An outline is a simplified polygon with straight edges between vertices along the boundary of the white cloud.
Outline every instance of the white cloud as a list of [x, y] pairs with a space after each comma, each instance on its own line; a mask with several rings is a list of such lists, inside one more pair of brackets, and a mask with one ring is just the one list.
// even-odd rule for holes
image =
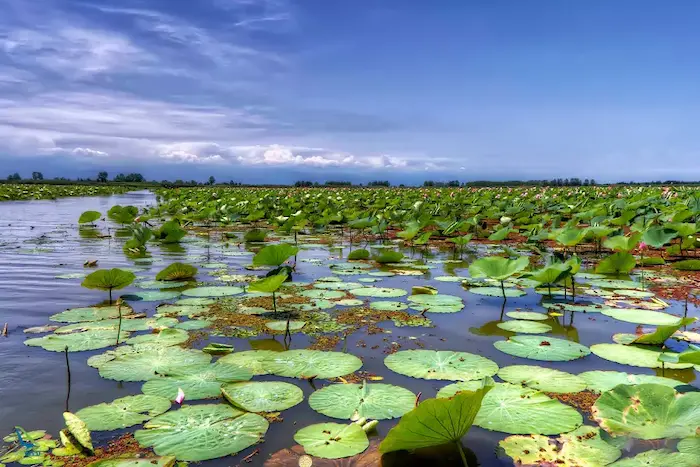
[[96, 157], [107, 157], [110, 155], [106, 152], [88, 148], [77, 147], [71, 150], [72, 154], [77, 156]]

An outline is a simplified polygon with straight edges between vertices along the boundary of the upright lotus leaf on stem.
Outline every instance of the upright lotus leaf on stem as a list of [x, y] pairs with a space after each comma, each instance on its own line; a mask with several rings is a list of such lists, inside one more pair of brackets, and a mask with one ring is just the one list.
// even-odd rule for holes
[[586, 236], [587, 232], [585, 229], [579, 229], [574, 227], [570, 227], [563, 230], [559, 232], [555, 239], [557, 243], [561, 244], [565, 247], [574, 247], [583, 241]]
[[636, 265], [636, 259], [632, 254], [625, 252], [617, 252], [603, 259], [596, 267], [595, 272], [601, 274], [625, 274], [630, 272]]
[[198, 271], [198, 270], [195, 266], [183, 263], [178, 262], [170, 264], [156, 275], [156, 281], [173, 281], [194, 279]]
[[678, 232], [672, 229], [667, 228], [665, 227], [658, 226], [649, 228], [645, 231], [642, 237], [642, 241], [647, 245], [656, 248], [661, 248], [672, 241], [672, 240], [678, 236]]
[[[281, 272], [281, 273], [251, 282], [248, 287], [248, 291], [253, 292], [259, 292], [272, 293], [273, 303], [273, 311], [277, 313], [276, 304], [276, 292], [288, 278], [287, 272]], [[288, 317], [287, 326], [285, 337], [289, 332], [289, 323], [290, 319]]]
[[487, 278], [500, 281], [504, 300], [506, 297], [504, 281], [515, 274], [525, 269], [529, 263], [529, 258], [526, 256], [522, 256], [516, 259], [510, 259], [497, 256], [492, 256], [478, 259], [469, 266], [469, 272], [472, 277], [477, 278]]
[[85, 422], [76, 415], [70, 412], [64, 412], [63, 415], [68, 431], [77, 442], [85, 449], [91, 452], [94, 452], [90, 431], [89, 431]]
[[147, 242], [153, 237], [153, 233], [150, 228], [143, 225], [138, 225], [131, 228], [132, 237], [125, 243], [123, 248], [125, 253], [132, 255], [140, 255], [145, 254], [147, 248], [146, 247]]
[[109, 210], [107, 214], [109, 219], [120, 224], [129, 224], [133, 223], [135, 219], [138, 215], [138, 208], [134, 206], [127, 206], [115, 205]]
[[91, 289], [103, 290], [109, 292], [109, 303], [112, 304], [112, 290], [118, 290], [126, 287], [132, 283], [136, 277], [134, 273], [117, 268], [110, 269], [112, 270], [102, 269], [98, 270], [86, 276], [81, 285], [86, 288]]
[[368, 250], [364, 249], [358, 249], [349, 253], [347, 259], [350, 260], [366, 260], [370, 258], [370, 253]]
[[612, 250], [618, 252], [628, 253], [636, 248], [642, 236], [642, 234], [638, 232], [628, 237], [620, 235], [608, 238], [603, 242], [603, 246]]
[[493, 382], [489, 377], [482, 381], [481, 387], [474, 391], [461, 391], [451, 398], [425, 400], [412, 410], [404, 415], [396, 426], [391, 429], [380, 445], [379, 449], [381, 453], [386, 453], [401, 450], [411, 450], [441, 445], [449, 443], [455, 443], [460, 453], [464, 466], [468, 466], [461, 442], [462, 437], [469, 431], [481, 407], [482, 402], [485, 396], [493, 387]]
[[661, 345], [683, 326], [689, 325], [696, 321], [696, 318], [681, 318], [678, 323], [673, 325], [659, 326], [656, 329], [653, 333], [649, 333], [643, 334], [635, 338], [630, 344], [634, 344]]
[[278, 267], [285, 263], [290, 258], [299, 252], [299, 248], [293, 245], [285, 243], [274, 245], [269, 245], [263, 248], [254, 256], [252, 261], [254, 266], [274, 266]]
[[162, 243], [167, 244], [177, 243], [188, 234], [180, 225], [178, 221], [172, 220], [164, 223], [161, 227], [154, 232], [154, 238]]
[[84, 211], [80, 216], [78, 222], [80, 224], [93, 223], [101, 217], [101, 213], [97, 211]]
[[459, 253], [461, 255], [463, 251], [465, 246], [470, 242], [473, 236], [471, 233], [466, 235], [450, 238], [449, 237], [448, 241], [454, 244], [455, 248]]

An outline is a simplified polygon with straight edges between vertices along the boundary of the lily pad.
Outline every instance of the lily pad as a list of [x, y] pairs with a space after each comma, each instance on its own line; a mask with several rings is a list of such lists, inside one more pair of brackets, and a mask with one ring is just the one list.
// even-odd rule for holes
[[350, 306], [352, 307], [361, 306], [365, 303], [361, 300], [357, 299], [344, 299], [336, 302], [336, 305], [341, 306]]
[[127, 341], [128, 344], [139, 344], [150, 343], [165, 346], [172, 346], [180, 344], [188, 340], [189, 336], [186, 330], [167, 328], [161, 330], [158, 332], [145, 334], [129, 338]]
[[515, 365], [506, 367], [500, 369], [498, 373], [499, 377], [508, 383], [524, 385], [531, 388], [546, 392], [555, 393], [573, 393], [582, 391], [587, 388], [587, 383], [583, 378], [569, 373], [558, 370], [536, 366], [522, 365]]
[[334, 459], [350, 457], [365, 451], [369, 447], [369, 442], [366, 434], [360, 425], [354, 424], [322, 423], [305, 427], [298, 431], [294, 436], [294, 440], [301, 445], [302, 445], [307, 454], [326, 459]]
[[677, 452], [673, 452], [667, 449], [660, 449], [643, 452], [633, 457], [623, 459], [609, 465], [609, 467], [659, 467], [663, 466], [684, 467], [696, 467], [700, 462], [700, 458], [695, 455]]
[[189, 349], [183, 349], [179, 347], [149, 346], [151, 347], [143, 347], [144, 351], [137, 351], [133, 353], [119, 355], [109, 361], [102, 363], [99, 367], [100, 376], [104, 378], [119, 381], [147, 381], [169, 372], [173, 372], [180, 368], [195, 364], [205, 364], [210, 362], [211, 356], [199, 350]]
[[161, 457], [131, 458], [125, 458], [119, 457], [95, 461], [89, 464], [90, 467], [174, 467], [176, 460], [174, 456], [163, 456]]
[[679, 317], [657, 311], [641, 309], [615, 308], [607, 308], [602, 311], [602, 314], [621, 321], [637, 324], [656, 325], [673, 325], [679, 321]]
[[237, 381], [246, 381], [251, 379], [253, 375], [250, 370], [220, 360], [213, 364], [203, 363], [178, 367], [173, 370], [165, 372], [161, 377], [149, 380], [142, 386], [142, 392], [146, 394], [164, 397], [170, 400], [175, 400], [180, 389], [185, 393], [186, 400], [194, 400], [216, 398], [220, 397], [222, 384]]
[[[74, 308], [50, 316], [49, 319], [53, 321], [65, 323], [75, 323], [111, 319], [119, 317], [119, 307], [115, 306], [107, 306], [103, 307], [96, 307]], [[126, 316], [134, 312], [130, 307], [122, 305], [121, 310], [122, 316]]]
[[535, 334], [547, 333], [551, 331], [552, 327], [546, 324], [528, 320], [516, 320], [518, 319], [504, 322], [498, 323], [498, 327], [507, 331], [518, 333]]
[[187, 297], [224, 297], [238, 295], [244, 293], [244, 288], [233, 286], [204, 286], [186, 290], [181, 294]]
[[157, 455], [173, 455], [179, 460], [193, 462], [208, 460], [235, 454], [259, 442], [267, 431], [269, 425], [266, 419], [256, 414], [246, 413], [223, 404], [211, 404], [207, 405], [184, 406], [179, 410], [168, 412], [153, 419], [145, 425], [144, 429], [135, 431], [134, 436], [143, 447], [152, 447]]
[[[24, 342], [26, 346], [41, 347], [46, 350], [56, 352], [62, 352], [67, 348], [69, 352], [76, 352], [100, 349], [115, 345], [117, 340], [117, 334], [116, 330], [90, 330], [84, 332], [65, 334], [51, 334], [38, 338], [28, 339]], [[123, 342], [129, 337], [130, 333], [126, 332], [121, 332], [119, 336], [119, 341]]]
[[[550, 398], [543, 393], [533, 389], [516, 385], [499, 383], [485, 396], [480, 409], [475, 420], [475, 425], [485, 429], [513, 434], [535, 434], [550, 435], [569, 432], [580, 426], [583, 420], [581, 414], [575, 409], [556, 400]], [[449, 398], [462, 391], [474, 391], [480, 382], [471, 381], [451, 384], [440, 390], [437, 395], [438, 398]]]
[[415, 394], [404, 388], [388, 384], [377, 384], [364, 382], [360, 384], [335, 384], [327, 386], [313, 393], [309, 399], [309, 404], [312, 409], [322, 414], [333, 418], [346, 419], [354, 419], [365, 418], [379, 420], [398, 418], [414, 408], [416, 398]]
[[544, 361], [569, 361], [584, 357], [590, 354], [590, 350], [586, 347], [578, 343], [557, 338], [534, 336], [515, 336], [503, 341], [498, 341], [493, 344], [497, 349], [507, 354], [518, 357]]
[[473, 354], [464, 352], [421, 350], [407, 350], [397, 352], [385, 358], [384, 363], [389, 369], [397, 373], [412, 377], [433, 380], [443, 380], [464, 381], [481, 379], [495, 375], [498, 370], [497, 364], [489, 359]]
[[344, 291], [334, 290], [313, 289], [309, 289], [302, 292], [299, 294], [302, 296], [314, 299], [322, 299], [329, 300], [342, 298], [346, 295]]
[[266, 358], [264, 366], [269, 373], [285, 377], [302, 378], [315, 377], [319, 379], [327, 379], [346, 375], [359, 369], [362, 365], [362, 361], [354, 355], [340, 352], [332, 352], [313, 350], [291, 350], [283, 352], [279, 352]]
[[468, 291], [474, 294], [492, 297], [503, 297], [505, 292], [505, 297], [509, 298], [513, 298], [520, 297], [527, 295], [525, 291], [515, 288], [506, 288], [502, 289], [499, 287], [471, 287]]
[[394, 301], [376, 301], [370, 303], [370, 308], [381, 311], [401, 311], [405, 310], [409, 307], [406, 303]]
[[277, 412], [291, 408], [302, 402], [304, 398], [303, 391], [295, 385], [289, 383], [276, 381], [266, 381], [262, 382], [246, 382], [227, 384], [222, 387], [221, 391], [226, 399], [235, 406], [249, 412]]
[[180, 288], [189, 284], [187, 282], [165, 281], [151, 280], [153, 281], [146, 281], [138, 282], [134, 284], [137, 287], [145, 289], [161, 289]]
[[604, 344], [595, 344], [590, 347], [591, 352], [601, 358], [614, 362], [638, 367], [657, 368], [682, 369], [692, 368], [694, 364], [688, 363], [663, 363], [658, 360], [663, 351], [647, 346], [639, 346], [603, 343]]
[[194, 297], [188, 298], [180, 299], [175, 302], [175, 305], [194, 306], [206, 306], [214, 304], [218, 301], [215, 299], [203, 297]]
[[[155, 329], [162, 329], [178, 324], [177, 318], [147, 318], [125, 319], [121, 319], [121, 330], [130, 332], [135, 331], [145, 331]], [[75, 323], [65, 326], [63, 326], [55, 330], [56, 334], [65, 334], [75, 332], [79, 332], [91, 330], [113, 330], [115, 333], [119, 326], [120, 319], [107, 319], [105, 320]]]
[[649, 384], [659, 384], [671, 387], [675, 387], [686, 383], [668, 378], [642, 374], [631, 374], [623, 372], [613, 371], [588, 371], [577, 375], [584, 380], [586, 384], [586, 389], [600, 393], [608, 391], [621, 384], [626, 385]]
[[543, 313], [522, 311], [513, 311], [511, 312], [507, 312], [506, 316], [510, 318], [520, 320], [524, 320], [541, 321], [549, 319], [549, 316]]
[[654, 384], [642, 384], [638, 385], [620, 385], [609, 391], [603, 393], [593, 406], [592, 413], [596, 421], [613, 436], [626, 436], [646, 440], [695, 436], [700, 426], [700, 392], [690, 392], [681, 395], [674, 389], [667, 386]]
[[[270, 321], [264, 324], [266, 327], [274, 331], [278, 331], [282, 332], [286, 331], [287, 327], [287, 320], [280, 320], [278, 321]], [[306, 325], [306, 321], [289, 320], [289, 328], [290, 332], [295, 332], [299, 331]]]
[[318, 282], [314, 284], [314, 288], [329, 290], [350, 290], [364, 287], [361, 283], [355, 282], [345, 282], [339, 281], [337, 282]]
[[84, 421], [90, 431], [109, 431], [121, 429], [140, 424], [167, 411], [171, 405], [170, 400], [162, 396], [142, 395], [129, 396], [117, 399], [109, 403], [103, 403], [82, 409], [75, 414]]
[[123, 294], [121, 298], [128, 301], [161, 301], [170, 300], [178, 297], [182, 294], [180, 292], [165, 290], [153, 290], [151, 291], [136, 292], [124, 295]]
[[352, 289], [351, 293], [356, 296], [361, 297], [384, 298], [392, 298], [404, 296], [408, 293], [406, 290], [397, 288], [369, 287], [364, 287], [360, 288]]

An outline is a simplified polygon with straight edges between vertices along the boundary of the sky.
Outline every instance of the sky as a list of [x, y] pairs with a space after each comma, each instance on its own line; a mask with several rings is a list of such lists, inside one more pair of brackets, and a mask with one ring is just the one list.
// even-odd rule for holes
[[354, 0], [0, 0], [0, 168], [26, 176], [41, 170], [45, 176], [94, 177], [98, 171], [143, 173], [148, 179], [215, 179], [252, 183], [289, 183], [298, 180], [389, 180], [393, 183], [419, 183], [425, 180], [495, 180], [579, 177], [607, 181], [634, 180], [700, 180], [700, 27], [700, 1], [590, 0], [576, 2], [547, 0]]

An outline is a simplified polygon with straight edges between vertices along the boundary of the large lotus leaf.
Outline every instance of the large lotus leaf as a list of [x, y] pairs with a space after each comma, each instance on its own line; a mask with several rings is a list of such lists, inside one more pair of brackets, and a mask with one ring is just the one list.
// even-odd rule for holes
[[179, 460], [193, 462], [208, 460], [235, 454], [259, 442], [267, 431], [269, 425], [266, 419], [256, 414], [242, 412], [225, 404], [204, 404], [206, 405], [184, 406], [178, 410], [169, 412], [159, 416], [146, 423], [144, 429], [135, 431], [134, 436], [143, 447], [152, 447], [157, 454], [174, 456]]
[[555, 393], [573, 393], [583, 391], [586, 387], [586, 381], [580, 377], [569, 373], [558, 370], [536, 366], [522, 365], [514, 365], [502, 368], [498, 371], [498, 376], [505, 381], [514, 384], [521, 384], [541, 391]]
[[362, 361], [353, 355], [340, 352], [332, 352], [313, 350], [290, 350], [283, 352], [278, 352], [270, 356], [265, 360], [264, 367], [269, 373], [284, 377], [303, 378], [315, 377], [319, 379], [325, 379], [343, 376], [358, 370], [362, 365]]
[[406, 290], [397, 288], [368, 287], [367, 287], [352, 289], [351, 293], [356, 296], [361, 297], [384, 298], [392, 298], [404, 296], [408, 293]]
[[636, 337], [631, 343], [638, 344], [661, 345], [682, 327], [689, 325], [696, 321], [696, 318], [683, 318], [678, 320], [675, 324], [662, 326], [658, 326], [656, 330], [652, 333], [647, 333]]
[[671, 387], [675, 387], [686, 383], [668, 378], [642, 374], [631, 374], [623, 372], [611, 371], [588, 371], [577, 375], [584, 380], [586, 384], [586, 389], [600, 393], [608, 391], [621, 384], [626, 385], [649, 384], [659, 384]]
[[91, 289], [106, 290], [115, 290], [124, 288], [131, 284], [136, 278], [135, 273], [116, 268], [110, 269], [112, 270], [103, 269], [95, 271], [87, 276], [86, 276], [81, 285], [84, 287]]
[[248, 289], [249, 292], [254, 292], [273, 293], [277, 291], [287, 280], [288, 276], [286, 272], [282, 272], [277, 274], [254, 281], [249, 284]]
[[586, 347], [578, 343], [557, 338], [534, 336], [521, 336], [510, 337], [508, 340], [495, 342], [494, 345], [497, 349], [507, 354], [519, 357], [543, 361], [569, 361], [584, 357], [590, 354], [590, 350]]
[[70, 412], [63, 412], [63, 417], [68, 430], [73, 437], [81, 446], [89, 451], [94, 451], [90, 432], [85, 422], [78, 417], [77, 415]]
[[498, 370], [497, 364], [489, 359], [473, 354], [464, 352], [421, 350], [407, 350], [397, 352], [385, 358], [384, 363], [389, 369], [397, 373], [412, 377], [433, 380], [443, 380], [464, 381], [481, 379], [495, 375]]
[[347, 259], [350, 260], [364, 260], [369, 259], [370, 255], [369, 251], [365, 249], [359, 249], [352, 251], [348, 254]]
[[[514, 434], [538, 434], [549, 435], [572, 431], [582, 424], [582, 416], [577, 410], [556, 400], [550, 398], [541, 392], [530, 388], [504, 383], [499, 383], [485, 396], [475, 421], [476, 425], [489, 430], [498, 431]], [[437, 394], [437, 398], [449, 398], [462, 391], [473, 391], [478, 386], [478, 382], [470, 381], [451, 384], [441, 389]]]
[[130, 458], [118, 457], [95, 461], [90, 463], [87, 467], [174, 467], [176, 460], [176, 458], [172, 456], [164, 456], [160, 457]]
[[[37, 338], [25, 340], [25, 345], [29, 346], [40, 347], [46, 350], [56, 352], [63, 352], [67, 348], [69, 352], [74, 352], [94, 350], [103, 348], [115, 345], [117, 341], [117, 330], [89, 330], [89, 331], [67, 334], [52, 334]], [[128, 338], [130, 333], [122, 331], [119, 335], [119, 342], [122, 342]]]
[[430, 307], [434, 307], [458, 305], [462, 305], [463, 303], [461, 298], [457, 296], [444, 294], [421, 294], [417, 295], [410, 295], [407, 300], [413, 304], [424, 305]]
[[506, 312], [506, 316], [513, 319], [522, 320], [526, 320], [541, 321], [549, 319], [549, 317], [547, 314], [536, 312], [520, 311]]
[[149, 333], [129, 338], [127, 342], [129, 344], [143, 344], [147, 343], [156, 344], [164, 346], [172, 346], [180, 344], [188, 340], [189, 336], [186, 330], [174, 329], [167, 328], [159, 331], [160, 332]]
[[617, 252], [603, 259], [596, 267], [595, 272], [605, 274], [627, 274], [636, 266], [636, 259], [632, 254], [625, 252]]
[[180, 288], [186, 286], [187, 282], [168, 281], [154, 280], [149, 280], [136, 283], [135, 286], [139, 288], [148, 289], [163, 289]]
[[225, 356], [219, 359], [218, 362], [232, 364], [250, 370], [253, 375], [265, 375], [270, 373], [266, 366], [267, 360], [281, 353], [280, 352], [269, 350], [251, 350], [249, 351], [236, 352]]
[[122, 345], [112, 350], [108, 350], [105, 352], [88, 358], [87, 363], [90, 366], [94, 368], [98, 368], [107, 362], [113, 360], [119, 356], [132, 355], [132, 354], [152, 352], [162, 348], [162, 346], [154, 344], [139, 344], [137, 345]]
[[78, 222], [79, 224], [92, 223], [99, 219], [101, 217], [101, 213], [97, 211], [84, 211], [80, 216]]
[[138, 215], [138, 208], [135, 206], [126, 206], [116, 205], [109, 209], [107, 214], [110, 219], [118, 223], [123, 224], [128, 224], [133, 222]]
[[685, 438], [679, 442], [677, 446], [677, 450], [682, 453], [689, 454], [700, 457], [700, 437], [696, 436]]
[[555, 441], [548, 437], [540, 435], [518, 435], [510, 436], [499, 442], [499, 446], [519, 466], [550, 466], [573, 467], [602, 467], [616, 461], [621, 455], [621, 451], [602, 439], [598, 429], [587, 426], [582, 426], [571, 433], [562, 435]]
[[186, 290], [181, 294], [188, 297], [222, 297], [238, 295], [243, 293], [244, 289], [240, 287], [230, 286], [204, 286]]
[[142, 394], [142, 395], [129, 396], [117, 399], [109, 403], [103, 403], [82, 409], [75, 414], [84, 421], [90, 431], [109, 431], [126, 428], [134, 425], [141, 424], [150, 419], [167, 411], [171, 405], [169, 399], [162, 397]]
[[295, 385], [289, 383], [277, 381], [266, 381], [262, 382], [243, 382], [226, 384], [221, 388], [221, 392], [228, 401], [235, 406], [249, 412], [277, 412], [288, 409], [302, 402], [304, 398], [303, 391]]
[[191, 279], [195, 277], [198, 271], [198, 270], [195, 266], [179, 262], [176, 262], [171, 264], [159, 272], [156, 276], [156, 280], [161, 281], [177, 281], [185, 279]]
[[665, 326], [673, 325], [679, 322], [679, 317], [657, 311], [641, 309], [621, 308], [607, 308], [602, 311], [602, 314], [618, 320], [638, 324]]
[[360, 425], [353, 423], [348, 424], [326, 423], [321, 423], [308, 426], [298, 431], [294, 436], [294, 440], [302, 446], [307, 454], [326, 459], [336, 459], [354, 456], [366, 450], [369, 446], [369, 442], [366, 434]]
[[661, 449], [643, 452], [633, 457], [623, 459], [609, 465], [609, 467], [664, 467], [668, 466], [677, 467], [697, 467], [700, 463], [700, 457], [696, 455], [674, 452], [667, 449]]
[[269, 266], [280, 266], [291, 257], [295, 255], [299, 252], [299, 248], [293, 245], [285, 243], [280, 243], [282, 244], [269, 245], [261, 249], [254, 257], [251, 263], [256, 266], [264, 265]]
[[370, 308], [381, 311], [401, 311], [405, 310], [409, 307], [406, 303], [395, 301], [375, 301], [370, 303]]
[[527, 295], [525, 291], [515, 288], [506, 288], [502, 289], [499, 287], [469, 287], [469, 292], [479, 295], [487, 296], [492, 297], [501, 297], [514, 298], [521, 297]]
[[164, 290], [145, 290], [147, 291], [138, 292], [122, 295], [121, 298], [128, 301], [161, 301], [173, 299], [178, 297], [182, 294], [178, 291]]
[[142, 388], [142, 393], [164, 397], [170, 400], [175, 400], [180, 389], [185, 393], [186, 400], [194, 400], [220, 397], [222, 384], [237, 381], [246, 381], [251, 379], [253, 375], [249, 370], [220, 360], [213, 364], [198, 364], [179, 367], [167, 372], [161, 377], [147, 381]]
[[196, 364], [210, 363], [211, 356], [199, 350], [189, 349], [183, 349], [179, 347], [152, 346], [150, 350], [120, 355], [107, 362], [100, 364], [99, 369], [100, 376], [107, 379], [122, 381], [147, 381], [186, 366]]
[[207, 306], [216, 303], [216, 299], [203, 297], [192, 297], [190, 298], [186, 298], [176, 301], [174, 305], [191, 306]]
[[538, 334], [550, 332], [553, 328], [546, 324], [530, 320], [517, 320], [517, 319], [496, 324], [498, 327], [507, 331], [518, 333], [533, 334]]
[[175, 328], [183, 330], [197, 330], [206, 328], [212, 325], [211, 321], [205, 320], [189, 320], [175, 324]]
[[667, 386], [654, 384], [641, 384], [639, 385], [620, 385], [601, 395], [592, 408], [592, 414], [601, 427], [614, 436], [626, 436], [647, 440], [669, 438], [682, 438], [696, 435], [700, 427], [700, 393], [692, 392], [681, 394], [674, 389]]
[[69, 309], [51, 316], [48, 318], [53, 321], [65, 323], [74, 323], [103, 320], [108, 319], [119, 318], [120, 308], [122, 316], [126, 316], [133, 313], [132, 307], [124, 305], [119, 306], [91, 307]]
[[645, 231], [642, 238], [643, 242], [652, 247], [657, 248], [661, 248], [679, 235], [677, 231], [658, 226], [656, 227], [652, 227]]
[[[174, 318], [167, 318], [147, 318], [125, 319], [121, 320], [121, 330], [130, 332], [135, 331], [143, 331], [155, 329], [161, 329], [173, 326], [178, 324], [178, 320]], [[98, 321], [76, 323], [61, 327], [55, 330], [55, 334], [64, 334], [83, 331], [94, 330], [118, 330], [120, 319], [107, 319]]]
[[[603, 359], [618, 363], [639, 367], [654, 368], [662, 368], [662, 366], [671, 369], [684, 369], [693, 367], [693, 363], [662, 363], [659, 359], [664, 352], [660, 350], [643, 346], [636, 346], [604, 343], [602, 344], [595, 344], [590, 347], [591, 352]], [[665, 353], [673, 356], [678, 354], [667, 352]]]
[[410, 450], [456, 442], [461, 442], [461, 438], [469, 431], [485, 398], [493, 388], [493, 383], [489, 378], [484, 380], [472, 382], [474, 388], [447, 399], [428, 399], [403, 416], [397, 425], [391, 429], [380, 445], [380, 452], [384, 453], [402, 450]]
[[364, 418], [380, 420], [396, 418], [400, 417], [414, 408], [416, 399], [415, 394], [404, 388], [388, 384], [369, 384], [365, 382], [361, 384], [335, 384], [327, 386], [313, 393], [308, 400], [312, 409], [324, 415], [334, 418], [347, 419]]
[[341, 281], [337, 282], [318, 282], [314, 284], [315, 288], [327, 290], [350, 290], [364, 287], [361, 283], [357, 282], [344, 282]]
[[484, 277], [497, 280], [505, 280], [528, 266], [529, 260], [526, 256], [522, 256], [514, 260], [502, 257], [495, 256], [493, 257], [487, 257], [478, 259], [469, 266], [470, 275], [475, 278]]

